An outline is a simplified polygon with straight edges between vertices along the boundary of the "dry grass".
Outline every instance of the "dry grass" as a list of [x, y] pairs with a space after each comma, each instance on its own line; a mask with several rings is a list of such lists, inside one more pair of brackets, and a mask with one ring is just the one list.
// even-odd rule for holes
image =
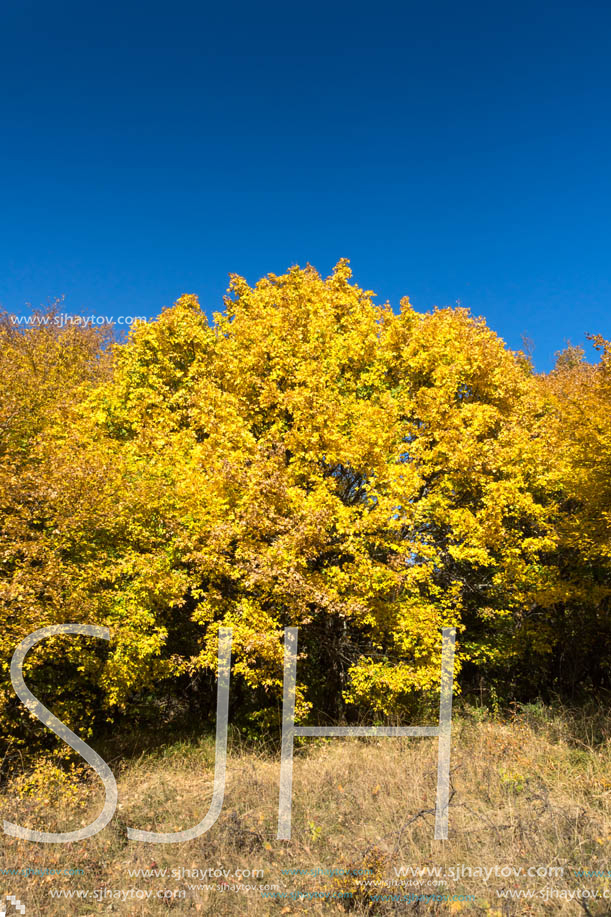
[[[608, 724], [532, 708], [505, 722], [464, 714], [454, 720], [450, 836], [444, 843], [433, 839], [437, 741], [429, 739], [308, 740], [295, 757], [292, 841], [276, 841], [279, 757], [275, 750], [254, 751], [234, 740], [229, 759], [225, 800], [220, 819], [206, 835], [182, 845], [147, 845], [126, 840], [125, 826], [170, 831], [190, 826], [202, 819], [212, 792], [213, 741], [180, 742], [112, 767], [118, 775], [120, 805], [110, 826], [91, 840], [69, 845], [39, 845], [4, 837], [0, 867], [83, 868], [82, 877], [37, 876], [29, 878], [0, 876], [0, 892], [18, 894], [30, 915], [122, 913], [130, 916], [190, 913], [221, 917], [226, 915], [323, 914], [351, 915], [430, 914], [611, 914], [611, 900], [529, 902], [498, 898], [497, 889], [511, 888], [611, 889], [611, 879], [574, 877], [570, 869], [611, 870], [611, 745]], [[81, 781], [72, 795], [43, 768], [44, 782], [38, 785], [24, 774], [7, 787], [1, 799], [3, 817], [33, 828], [62, 831], [89, 821], [101, 804], [100, 788], [96, 779]], [[396, 866], [457, 866], [563, 866], [565, 878], [461, 878], [446, 885], [363, 886], [356, 878], [343, 879], [285, 876], [283, 868], [368, 868], [374, 880], [394, 880]], [[276, 884], [284, 891], [350, 892], [347, 900], [269, 900], [256, 891], [188, 889], [215, 879], [171, 878], [172, 868], [264, 869], [264, 878], [233, 880], [253, 884]], [[49, 889], [185, 890], [185, 899], [137, 901], [53, 900]], [[406, 893], [476, 895], [474, 903], [373, 902], [371, 894]], [[128, 869], [168, 868], [168, 878], [132, 877]]]

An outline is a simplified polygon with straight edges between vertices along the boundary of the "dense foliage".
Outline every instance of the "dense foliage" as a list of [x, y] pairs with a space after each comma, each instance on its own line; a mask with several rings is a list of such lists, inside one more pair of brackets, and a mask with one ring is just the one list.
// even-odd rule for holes
[[85, 732], [120, 714], [136, 723], [142, 710], [188, 704], [204, 712], [212, 709], [218, 624], [234, 627], [232, 696], [236, 714], [258, 729], [277, 720], [282, 678], [282, 631], [288, 624], [300, 627], [299, 711], [338, 718], [399, 717], [438, 684], [442, 625], [458, 627], [457, 680], [463, 690], [506, 699], [599, 688], [608, 683], [611, 651], [611, 344], [595, 337], [602, 359], [592, 365], [576, 347], [561, 353], [553, 373], [538, 376], [524, 354], [512, 352], [485, 324], [461, 307], [419, 314], [403, 299], [399, 315], [350, 282], [349, 265], [343, 260], [325, 281], [310, 267], [262, 279], [254, 288], [234, 275], [224, 309], [209, 322], [194, 296], [184, 296], [152, 322], [137, 324], [126, 342], [110, 344], [99, 332], [72, 324], [60, 329], [49, 312], [25, 332], [4, 315], [0, 328], [0, 619], [2, 626], [0, 721], [13, 742], [23, 741], [24, 713], [11, 689], [7, 670], [16, 643], [40, 626], [64, 622], [107, 624], [113, 633], [110, 645], [71, 636], [48, 641], [28, 656], [28, 681], [63, 719]]

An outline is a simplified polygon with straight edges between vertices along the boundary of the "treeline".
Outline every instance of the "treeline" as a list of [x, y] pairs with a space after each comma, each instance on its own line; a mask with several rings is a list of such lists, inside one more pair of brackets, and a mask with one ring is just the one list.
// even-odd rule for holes
[[456, 680], [461, 691], [499, 702], [560, 694], [575, 698], [608, 687], [611, 657], [611, 343], [594, 336], [599, 362], [588, 363], [579, 347], [566, 349], [549, 375], [536, 374], [527, 355], [510, 351], [488, 326], [461, 307], [420, 314], [404, 298], [399, 315], [350, 282], [348, 262], [341, 261], [327, 280], [309, 266], [250, 285], [234, 275], [222, 310], [209, 322], [194, 296], [184, 296], [155, 321], [138, 323], [124, 342], [114, 342], [96, 328], [40, 322], [24, 331], [5, 313], [0, 323], [0, 619], [2, 628], [0, 718], [3, 735], [18, 747], [33, 729], [9, 682], [9, 661], [18, 642], [40, 627], [60, 623], [105, 624], [112, 632], [111, 643], [64, 635], [47, 641], [27, 656], [25, 679], [39, 698], [84, 735], [123, 715], [134, 726], [185, 708], [204, 717], [214, 709], [218, 625], [233, 627], [232, 712], [253, 730], [265, 730], [278, 721], [282, 686], [283, 627], [300, 627], [298, 710], [300, 717], [379, 721], [409, 716], [438, 686], [442, 626], [457, 626]]

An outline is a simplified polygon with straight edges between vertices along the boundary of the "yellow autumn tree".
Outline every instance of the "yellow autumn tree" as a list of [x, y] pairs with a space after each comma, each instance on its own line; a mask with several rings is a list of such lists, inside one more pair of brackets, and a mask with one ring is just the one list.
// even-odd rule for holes
[[[0, 719], [5, 737], [19, 738], [28, 724], [23, 709], [13, 693], [9, 678], [9, 663], [14, 648], [26, 635], [46, 625], [81, 618], [88, 601], [88, 590], [66, 564], [60, 520], [74, 514], [73, 524], [80, 528], [79, 551], [87, 536], [79, 510], [78, 492], [89, 471], [88, 489], [97, 469], [79, 468], [78, 464], [65, 463], [59, 443], [78, 416], [78, 407], [84, 393], [107, 376], [111, 366], [105, 355], [106, 337], [97, 330], [73, 324], [62, 328], [56, 306], [46, 312], [34, 313], [32, 326], [25, 332], [14, 325], [10, 315], [0, 313], [0, 619], [2, 630], [0, 662]], [[96, 699], [84, 687], [80, 698], [71, 693], [61, 662], [51, 645], [34, 652], [27, 668], [38, 673], [37, 687], [50, 692], [59, 710], [75, 722], [82, 706], [91, 717]], [[74, 647], [64, 643], [62, 652], [74, 675], [80, 662]]]
[[[560, 376], [552, 383], [537, 377], [524, 355], [510, 351], [486, 324], [461, 308], [418, 313], [405, 298], [398, 314], [352, 282], [348, 261], [341, 261], [325, 280], [311, 266], [265, 277], [254, 286], [233, 275], [223, 309], [208, 320], [194, 296], [184, 296], [152, 322], [137, 324], [125, 343], [90, 348], [81, 364], [73, 360], [70, 408], [36, 427], [39, 522], [4, 529], [10, 548], [0, 569], [2, 620], [11, 622], [2, 658], [5, 673], [14, 643], [41, 624], [68, 620], [107, 624], [114, 635], [109, 647], [90, 647], [83, 658], [68, 637], [32, 658], [30, 673], [58, 671], [71, 690], [79, 680], [88, 704], [64, 704], [71, 723], [129, 710], [133, 720], [143, 700], [177, 696], [211, 710], [218, 627], [231, 626], [234, 632], [232, 698], [251, 724], [265, 726], [277, 718], [282, 679], [283, 628], [300, 627], [299, 714], [351, 717], [405, 715], [414, 701], [438, 688], [442, 626], [458, 627], [457, 672], [467, 687], [483, 676], [493, 685], [529, 686], [532, 667], [548, 672], [557, 646], [553, 616], [566, 591], [567, 576], [560, 559], [572, 536], [566, 526], [567, 466], [557, 418], [565, 409]], [[21, 385], [8, 357], [2, 379], [15, 404]], [[23, 539], [29, 539], [38, 560], [16, 572]], [[11, 517], [26, 513], [26, 494], [10, 497]], [[0, 716], [15, 728], [14, 711], [7, 689]], [[8, 469], [20, 445], [14, 435], [5, 441]], [[41, 589], [41, 580], [62, 583], [52, 594]]]
[[551, 687], [557, 692], [596, 690], [608, 686], [611, 669], [611, 344], [599, 335], [591, 335], [591, 340], [601, 356], [597, 363], [587, 362], [583, 349], [570, 345], [558, 355], [554, 370], [539, 380], [549, 405], [545, 427], [546, 444], [554, 458], [552, 483], [556, 494], [554, 525], [558, 548], [547, 560], [557, 569], [558, 587], [551, 601], [534, 606], [530, 627], [539, 632], [549, 648], [545, 665], [539, 667], [540, 692]]
[[341, 262], [325, 281], [310, 267], [264, 278], [252, 289], [242, 278], [233, 277], [224, 309], [210, 326], [194, 297], [184, 297], [154, 323], [140, 326], [116, 353], [113, 379], [95, 395], [96, 439], [106, 436], [143, 469], [166, 468], [173, 566], [190, 582], [176, 620], [187, 619], [195, 639], [188, 653], [168, 634], [176, 675], [214, 668], [218, 624], [233, 626], [236, 688], [260, 707], [277, 695], [281, 685], [283, 628], [290, 624], [301, 628], [303, 697], [335, 715], [347, 704], [385, 714], [398, 711], [414, 692], [435, 688], [439, 675], [441, 626], [457, 623], [461, 631], [459, 660], [472, 666], [492, 661], [506, 667], [511, 661], [524, 607], [555, 578], [539, 559], [554, 543], [545, 488], [545, 448], [537, 429], [544, 411], [531, 368], [523, 357], [509, 352], [496, 335], [462, 308], [420, 315], [404, 300], [399, 316], [352, 283], [347, 262]]

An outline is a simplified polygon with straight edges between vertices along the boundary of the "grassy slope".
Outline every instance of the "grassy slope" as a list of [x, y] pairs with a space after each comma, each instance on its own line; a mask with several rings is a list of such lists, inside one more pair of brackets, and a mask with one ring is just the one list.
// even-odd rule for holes
[[[497, 888], [611, 889], [611, 879], [575, 877], [569, 867], [611, 871], [611, 723], [610, 718], [552, 714], [541, 708], [527, 708], [505, 722], [467, 713], [454, 718], [450, 836], [446, 843], [433, 840], [433, 814], [436, 774], [436, 741], [431, 739], [309, 740], [295, 757], [292, 841], [276, 841], [279, 761], [277, 750], [246, 747], [234, 740], [229, 758], [225, 800], [220, 819], [208, 833], [185, 845], [147, 845], [126, 841], [125, 826], [169, 831], [190, 826], [202, 818], [210, 798], [214, 756], [212, 739], [175, 743], [112, 766], [118, 776], [120, 804], [112, 824], [94, 838], [74, 845], [37, 845], [4, 837], [0, 867], [83, 868], [83, 877], [0, 878], [0, 893], [13, 892], [27, 905], [26, 915], [89, 915], [113, 912], [129, 915], [183, 913], [208, 915], [363, 914], [611, 914], [611, 900], [580, 904], [561, 900], [525, 902], [498, 898]], [[1, 798], [3, 816], [26, 826], [63, 831], [90, 821], [101, 802], [99, 781], [84, 777], [72, 793], [43, 766], [37, 779], [23, 774], [6, 787]], [[367, 868], [373, 879], [396, 879], [394, 867], [403, 866], [564, 866], [565, 878], [462, 878], [442, 886], [365, 887], [356, 880], [282, 876], [281, 869]], [[215, 881], [196, 878], [133, 878], [128, 869], [264, 869], [263, 879], [227, 879], [228, 883], [278, 884], [282, 891], [330, 891], [351, 893], [350, 900], [269, 901], [257, 891], [241, 892], [187, 888]], [[101, 889], [186, 890], [186, 898], [172, 901], [53, 900], [49, 889]], [[476, 895], [475, 904], [372, 902], [371, 894], [442, 893]]]

